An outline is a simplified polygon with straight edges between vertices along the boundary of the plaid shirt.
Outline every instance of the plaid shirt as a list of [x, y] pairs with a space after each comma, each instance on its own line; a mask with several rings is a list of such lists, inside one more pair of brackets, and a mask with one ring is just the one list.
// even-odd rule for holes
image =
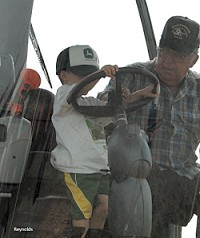
[[[161, 93], [158, 106], [156, 113], [156, 121], [157, 123], [151, 141], [151, 149], [153, 161], [159, 165], [161, 169], [171, 169], [175, 171], [181, 176], [185, 176], [191, 179], [200, 172], [200, 168], [196, 162], [198, 158], [195, 153], [197, 147], [200, 142], [200, 77], [196, 72], [189, 71], [184, 80], [175, 98], [172, 95], [167, 87], [161, 83]], [[149, 126], [150, 113], [153, 105], [153, 101], [137, 110], [129, 113], [128, 118], [129, 123], [137, 123], [145, 132]], [[132, 93], [133, 92], [149, 85], [149, 81], [144, 79], [146, 78], [141, 75], [132, 75], [128, 74], [122, 76], [122, 83], [123, 87], [128, 87]], [[127, 66], [130, 66], [149, 70], [155, 74], [155, 60], [144, 63], [137, 63]], [[110, 91], [113, 87], [113, 81], [111, 80], [103, 93]]]

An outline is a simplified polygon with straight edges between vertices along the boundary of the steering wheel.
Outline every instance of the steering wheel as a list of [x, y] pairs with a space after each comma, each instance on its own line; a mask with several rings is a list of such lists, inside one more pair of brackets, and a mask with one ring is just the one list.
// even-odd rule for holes
[[115, 88], [111, 95], [111, 99], [109, 103], [107, 105], [103, 106], [80, 106], [77, 101], [78, 95], [82, 88], [94, 81], [98, 79], [104, 78], [107, 76], [106, 75], [104, 71], [97, 71], [97, 72], [86, 77], [75, 86], [72, 90], [67, 100], [73, 107], [81, 113], [85, 115], [100, 117], [102, 117], [115, 116], [119, 108], [123, 108], [126, 112], [129, 112], [134, 110], [145, 105], [155, 98], [146, 98], [138, 100], [134, 102], [129, 103], [126, 105], [124, 105], [123, 100], [123, 95], [120, 77], [123, 74], [134, 74], [132, 75], [138, 74], [142, 75], [146, 77], [150, 83], [154, 85], [153, 92], [157, 92], [157, 89], [159, 85], [159, 81], [158, 79], [154, 74], [147, 70], [142, 69], [135, 67], [123, 67], [118, 69], [120, 70], [115, 74], [116, 80]]

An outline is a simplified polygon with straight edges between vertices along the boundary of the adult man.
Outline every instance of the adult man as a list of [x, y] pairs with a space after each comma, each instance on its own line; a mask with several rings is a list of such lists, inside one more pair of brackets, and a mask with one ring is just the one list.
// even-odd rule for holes
[[[154, 108], [150, 103], [136, 111], [129, 113], [128, 117], [129, 123], [138, 123], [144, 131], [151, 132], [150, 145], [153, 161], [153, 167], [150, 175], [148, 179], [152, 192], [153, 206], [153, 223], [152, 238], [165, 237], [166, 233], [161, 235], [163, 228], [161, 224], [175, 223], [181, 225], [187, 225], [191, 217], [194, 213], [200, 216], [200, 198], [199, 194], [200, 188], [199, 178], [200, 170], [196, 162], [197, 158], [195, 151], [200, 141], [200, 90], [200, 76], [196, 73], [190, 70], [198, 60], [198, 51], [200, 40], [200, 35], [199, 24], [189, 18], [180, 16], [174, 16], [167, 21], [160, 40], [157, 56], [154, 60], [143, 63], [135, 63], [128, 66], [149, 70], [154, 73], [159, 79], [161, 88], [161, 93], [159, 99], [159, 105], [156, 112], [156, 118], [152, 117]], [[147, 85], [143, 75], [123, 75], [123, 86], [133, 92]], [[111, 80], [103, 93], [110, 91], [113, 87], [113, 83]], [[157, 232], [160, 228], [161, 232]]]

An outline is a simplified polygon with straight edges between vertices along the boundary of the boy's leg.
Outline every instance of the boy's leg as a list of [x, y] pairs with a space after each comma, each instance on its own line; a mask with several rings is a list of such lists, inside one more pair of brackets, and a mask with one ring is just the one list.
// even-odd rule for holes
[[67, 194], [71, 204], [71, 209], [70, 211], [72, 219], [72, 227], [68, 229], [67, 230], [68, 236], [74, 238], [84, 238], [87, 231], [89, 227], [89, 219], [91, 218], [92, 212], [92, 205], [90, 201], [85, 195], [86, 193], [87, 195], [87, 179], [88, 181], [87, 175], [77, 174], [73, 174], [65, 173], [64, 176], [65, 176], [65, 180], [67, 187]]
[[89, 219], [83, 219], [77, 220], [73, 219], [72, 221], [72, 225], [75, 229], [78, 228], [83, 228], [85, 229], [83, 233], [81, 232], [82, 234], [83, 235], [78, 237], [84, 238], [86, 234], [89, 227]]
[[109, 174], [101, 176], [101, 179], [100, 179], [97, 193], [96, 198], [96, 202], [93, 206], [93, 211], [89, 226], [92, 229], [104, 229], [104, 226], [107, 218], [108, 212], [108, 197], [110, 190], [110, 175]]
[[89, 229], [87, 232], [86, 236], [84, 237], [87, 238], [112, 238], [111, 234], [107, 231], [100, 229]]
[[98, 200], [99, 202], [96, 207], [95, 207], [93, 211], [92, 218], [90, 220], [90, 225], [89, 223], [90, 228], [95, 229], [103, 229], [105, 224], [108, 212], [108, 195], [99, 194], [98, 196]]
[[[97, 174], [69, 174], [65, 173], [65, 181], [68, 188], [67, 193], [68, 191], [68, 197], [71, 202], [71, 208], [72, 224], [74, 228], [79, 227], [85, 227], [85, 233], [81, 238], [85, 237], [85, 234], [90, 225], [89, 221], [94, 213], [94, 219], [92, 222], [95, 228], [99, 228], [103, 229], [107, 214], [108, 200], [108, 196], [103, 194], [98, 195], [98, 203], [93, 212], [95, 198], [99, 192], [100, 187], [100, 194], [102, 185], [104, 188], [104, 180], [101, 186], [101, 179], [103, 175]], [[106, 209], [106, 215], [103, 214]], [[107, 183], [109, 181], [107, 178]]]
[[90, 221], [89, 228], [86, 234], [85, 238], [111, 238], [109, 231], [104, 230], [104, 228], [108, 213], [108, 196], [110, 189], [110, 175], [105, 175], [107, 176], [102, 176], [101, 181], [99, 185], [98, 192], [98, 196], [97, 194], [96, 201], [99, 203], [96, 203], [93, 209], [93, 213], [91, 218]]

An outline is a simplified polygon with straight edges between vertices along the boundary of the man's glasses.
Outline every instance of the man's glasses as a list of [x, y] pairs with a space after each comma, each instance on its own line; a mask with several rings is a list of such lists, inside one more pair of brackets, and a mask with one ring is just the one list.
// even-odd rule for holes
[[182, 63], [186, 61], [184, 60], [186, 60], [188, 56], [181, 55], [181, 54], [175, 51], [168, 48], [159, 48], [158, 51], [158, 56], [163, 59], [169, 58], [170, 57], [174, 62], [175, 63]]

